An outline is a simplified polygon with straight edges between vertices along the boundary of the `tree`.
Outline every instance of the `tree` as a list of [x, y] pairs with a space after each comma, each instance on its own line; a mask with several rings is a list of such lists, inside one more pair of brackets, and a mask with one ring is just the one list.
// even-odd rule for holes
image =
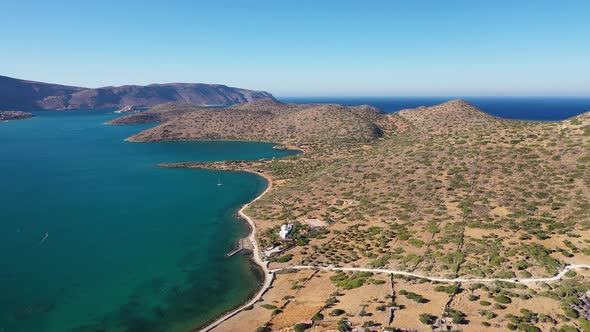
[[312, 318], [312, 321], [316, 322], [324, 319], [324, 315], [321, 313], [320, 312], [316, 313]]
[[299, 323], [294, 326], [294, 331], [297, 332], [303, 332], [307, 329], [311, 327], [311, 325], [303, 323]]
[[506, 304], [508, 304], [512, 302], [510, 298], [504, 295], [500, 295], [496, 297], [495, 296], [494, 300], [499, 303]]
[[352, 329], [349, 322], [344, 318], [343, 318], [339, 320], [337, 324], [338, 328], [338, 331], [343, 332], [353, 331], [352, 330]]
[[336, 309], [332, 310], [329, 314], [331, 316], [337, 316], [341, 315], [345, 313], [345, 311], [341, 309]]
[[419, 317], [420, 322], [421, 322], [426, 325], [431, 325], [435, 323], [437, 318], [438, 317], [428, 313], [421, 313]]

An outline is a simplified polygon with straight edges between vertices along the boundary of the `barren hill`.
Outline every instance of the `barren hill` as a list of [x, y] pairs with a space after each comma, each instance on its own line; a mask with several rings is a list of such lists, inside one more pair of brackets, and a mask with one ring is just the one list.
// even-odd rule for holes
[[274, 99], [257, 99], [247, 103], [237, 104], [230, 107], [230, 108], [239, 110], [256, 111], [266, 111], [274, 114], [279, 113], [284, 113], [292, 111], [296, 111], [310, 107], [312, 105], [302, 104], [289, 104], [278, 101]]
[[23, 110], [48, 109], [97, 109], [120, 108], [130, 105], [147, 107], [169, 102], [175, 102], [186, 103], [201, 106], [227, 106], [239, 103], [243, 103], [260, 98], [273, 98], [271, 94], [261, 91], [255, 91], [236, 88], [215, 84], [185, 83], [153, 84], [145, 86], [129, 85], [117, 87], [85, 88], [29, 81], [0, 76], [0, 108]]
[[416, 129], [423, 131], [429, 131], [441, 134], [459, 130], [468, 130], [478, 128], [484, 129], [495, 126], [505, 120], [494, 117], [480, 110], [474, 106], [462, 100], [452, 100], [442, 104], [430, 107], [421, 107], [414, 109], [399, 110], [398, 114], [412, 123]]
[[172, 119], [156, 127], [147, 130], [131, 137], [129, 141], [162, 141], [185, 140], [237, 140], [275, 142], [289, 144], [319, 144], [353, 142], [368, 142], [383, 136], [384, 130], [380, 121], [387, 121], [388, 116], [381, 111], [369, 106], [348, 107], [340, 105], [301, 105], [285, 104], [270, 100], [256, 100], [256, 101], [226, 109], [208, 109], [188, 113]]
[[164, 104], [160, 104], [152, 107], [146, 111], [127, 115], [117, 118], [109, 122], [109, 124], [129, 124], [152, 123], [164, 122], [184, 114], [195, 111], [204, 110], [208, 108], [187, 104], [171, 103], [166, 103]]

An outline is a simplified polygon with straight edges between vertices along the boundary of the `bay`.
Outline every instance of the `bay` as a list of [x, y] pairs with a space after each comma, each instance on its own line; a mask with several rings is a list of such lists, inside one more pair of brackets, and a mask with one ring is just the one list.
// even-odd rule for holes
[[112, 126], [103, 124], [116, 116], [110, 111], [81, 111], [37, 111], [33, 119], [0, 123], [0, 332], [123, 331], [183, 331], [201, 325], [246, 300], [256, 289], [259, 279], [245, 256], [224, 257], [238, 239], [248, 232], [247, 226], [234, 218], [237, 209], [263, 191], [266, 185], [262, 178], [249, 173], [157, 168], [156, 164], [164, 162], [227, 160], [268, 158], [290, 155], [293, 151], [272, 149], [272, 143], [221, 142], [128, 143], [123, 139], [151, 125]]

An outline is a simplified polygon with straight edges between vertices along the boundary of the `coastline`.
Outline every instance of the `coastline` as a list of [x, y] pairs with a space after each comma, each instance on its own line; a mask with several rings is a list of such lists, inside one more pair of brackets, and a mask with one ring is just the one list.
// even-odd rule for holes
[[[288, 150], [299, 151], [302, 153], [304, 153], [309, 152], [300, 147], [290, 144], [280, 144], [272, 147], [273, 149], [282, 150]], [[260, 173], [255, 173], [264, 177], [266, 176]], [[243, 171], [251, 172], [253, 171], [245, 170]], [[270, 181], [268, 178], [266, 179], [269, 181]]]
[[275, 273], [268, 268], [268, 262], [265, 262], [262, 258], [256, 238], [256, 226], [254, 222], [244, 211], [252, 204], [264, 196], [272, 187], [272, 180], [268, 175], [250, 170], [244, 169], [242, 170], [238, 170], [238, 172], [246, 172], [258, 175], [266, 180], [267, 186], [263, 192], [251, 201], [243, 205], [238, 211], [238, 215], [246, 221], [250, 227], [250, 232], [247, 237], [243, 238], [251, 242], [253, 250], [252, 251], [251, 261], [255, 263], [263, 271], [263, 281], [262, 285], [252, 298], [251, 298], [243, 304], [227, 313], [223, 314], [204, 327], [192, 330], [195, 332], [205, 332], [210, 331], [242, 311], [246, 308], [253, 305], [260, 300], [260, 299], [270, 287], [275, 277]]

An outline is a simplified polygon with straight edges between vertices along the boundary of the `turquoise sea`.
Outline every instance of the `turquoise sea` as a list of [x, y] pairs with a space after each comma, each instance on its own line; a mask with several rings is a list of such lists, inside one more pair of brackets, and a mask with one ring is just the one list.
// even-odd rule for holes
[[[102, 124], [116, 116], [109, 111], [36, 112], [34, 119], [0, 123], [0, 332], [187, 331], [238, 305], [255, 291], [259, 278], [245, 256], [239, 255], [227, 259], [223, 256], [249, 229], [235, 218], [236, 209], [262, 192], [266, 185], [262, 178], [248, 173], [156, 168], [155, 163], [200, 160], [255, 159], [285, 156], [295, 152], [272, 149], [272, 144], [229, 142], [129, 143], [122, 140], [150, 125], [112, 126]], [[224, 185], [216, 186], [219, 179]]]

